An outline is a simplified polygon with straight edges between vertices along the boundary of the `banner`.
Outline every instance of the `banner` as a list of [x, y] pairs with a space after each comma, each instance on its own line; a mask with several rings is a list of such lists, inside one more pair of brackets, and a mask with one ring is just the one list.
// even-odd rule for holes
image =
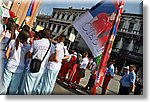
[[96, 61], [100, 63], [97, 63], [98, 68], [97, 69], [97, 77], [95, 81], [94, 87], [91, 89], [94, 89], [90, 92], [93, 94], [96, 94], [96, 91], [99, 86], [102, 82], [102, 79], [105, 74], [105, 66], [106, 68], [108, 58], [112, 48], [113, 42], [115, 38], [116, 32], [118, 28], [120, 16], [121, 12], [122, 14], [123, 0], [103, 0], [97, 4], [88, 11], [80, 16], [78, 19], [73, 22], [73, 25], [80, 34], [85, 41], [92, 53], [94, 57], [98, 59], [98, 60]]
[[91, 51], [94, 57], [96, 57], [100, 55], [101, 51], [107, 43], [110, 32], [113, 26], [113, 24], [117, 10], [118, 10], [118, 6], [116, 6], [117, 1], [113, 0], [104, 0], [102, 1], [93, 7], [88, 11], [80, 16], [78, 19], [73, 22], [73, 25], [76, 29], [81, 35], [83, 39], [84, 39]]
[[116, 14], [115, 21], [113, 25], [113, 29], [112, 27], [108, 41], [108, 43], [106, 45], [102, 54], [101, 63], [100, 61], [99, 69], [97, 73], [97, 76], [93, 87], [92, 88], [90, 93], [94, 95], [96, 94], [97, 89], [102, 83], [102, 81], [105, 75], [107, 64], [110, 54], [112, 50], [113, 42], [114, 44], [115, 37], [117, 33], [118, 27], [120, 22], [120, 18], [122, 13], [122, 11], [124, 4], [124, 0], [120, 0], [119, 7], [119, 9]]

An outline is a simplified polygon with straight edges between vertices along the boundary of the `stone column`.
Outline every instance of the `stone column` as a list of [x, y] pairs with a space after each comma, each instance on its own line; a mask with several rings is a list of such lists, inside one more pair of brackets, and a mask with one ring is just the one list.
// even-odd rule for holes
[[50, 30], [52, 30], [54, 25], [55, 24], [51, 24]]
[[45, 27], [45, 23], [46, 24], [44, 21], [42, 26]]
[[66, 32], [65, 30], [64, 35], [67, 35], [68, 34], [68, 30], [70, 29], [66, 29]]
[[57, 34], [58, 26], [57, 24], [54, 30], [55, 34], [56, 32]]
[[143, 54], [143, 46], [140, 46], [138, 53]]
[[58, 15], [57, 12], [54, 17], [56, 19]]
[[69, 18], [70, 21], [74, 20], [73, 19], [73, 15], [74, 17], [73, 13]]
[[130, 44], [129, 44], [127, 49], [128, 51], [132, 51], [133, 49], [134, 44], [133, 43], [133, 39]]
[[121, 37], [120, 41], [117, 42], [117, 44], [116, 48], [121, 49], [123, 44], [122, 38]]
[[60, 14], [58, 19], [62, 20], [60, 19], [62, 19], [62, 14]]
[[64, 26], [62, 25], [58, 33], [59, 33], [63, 30]]
[[67, 20], [68, 15], [67, 14], [64, 16], [64, 20]]
[[46, 28], [50, 27], [49, 26], [49, 23], [47, 23]]

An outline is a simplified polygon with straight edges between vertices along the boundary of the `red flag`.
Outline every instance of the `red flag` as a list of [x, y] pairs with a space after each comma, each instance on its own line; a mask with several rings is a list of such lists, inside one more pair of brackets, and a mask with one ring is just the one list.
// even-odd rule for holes
[[123, 6], [124, 4], [124, 0], [120, 0], [121, 1], [118, 6], [116, 1], [115, 3], [114, 1], [116, 7], [119, 7], [119, 10], [118, 10], [116, 15], [114, 25], [113, 23], [113, 28], [112, 28], [108, 38], [109, 40], [104, 49], [104, 51], [102, 55], [101, 61], [99, 67], [99, 71], [97, 75], [97, 80], [96, 78], [95, 83], [91, 90], [91, 94], [95, 95], [98, 87], [101, 85], [102, 81], [103, 78], [105, 74], [104, 75], [107, 64], [107, 62], [109, 58], [109, 56], [111, 52], [113, 43], [115, 39], [116, 33], [117, 32], [120, 20], [120, 16], [122, 13]]

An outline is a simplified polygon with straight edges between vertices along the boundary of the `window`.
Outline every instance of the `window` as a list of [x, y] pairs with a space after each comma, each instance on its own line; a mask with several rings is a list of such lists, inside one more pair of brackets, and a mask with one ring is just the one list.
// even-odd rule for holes
[[69, 20], [70, 16], [69, 14], [66, 20]]
[[56, 33], [59, 33], [59, 31], [61, 27], [62, 26], [58, 25], [58, 29], [57, 29]]
[[143, 24], [141, 24], [139, 32], [141, 34], [143, 34]]
[[42, 21], [40, 25], [43, 26], [43, 22]]
[[52, 18], [54, 18], [55, 14], [56, 13], [53, 13]]
[[129, 31], [130, 33], [133, 29], [134, 25], [135, 24], [131, 22], [129, 26], [128, 32]]
[[124, 22], [125, 21], [121, 21], [119, 25], [119, 28], [117, 29], [121, 30], [123, 28]]
[[54, 23], [54, 27], [53, 25], [52, 31], [55, 29], [56, 25]]
[[139, 47], [138, 45], [134, 45], [133, 52], [138, 53]]
[[73, 16], [73, 22], [76, 18], [76, 16]]
[[40, 23], [40, 21], [38, 21], [37, 24], [38, 26]]
[[64, 19], [65, 14], [62, 14], [62, 19]]
[[121, 49], [127, 50], [128, 46], [128, 43], [126, 42], [123, 43], [123, 48]]

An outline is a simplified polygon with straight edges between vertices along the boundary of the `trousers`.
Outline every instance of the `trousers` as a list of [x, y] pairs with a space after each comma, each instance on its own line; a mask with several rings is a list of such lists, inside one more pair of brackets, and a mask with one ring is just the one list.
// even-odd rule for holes
[[28, 95], [34, 94], [33, 95], [37, 94], [38, 86], [40, 84], [41, 78], [44, 72], [44, 69], [39, 69], [41, 70], [37, 73], [32, 73], [28, 70], [25, 75], [23, 80], [19, 94]]
[[20, 83], [23, 76], [22, 77], [23, 73], [15, 73], [8, 71], [10, 70], [4, 69], [4, 72], [2, 82], [2, 88], [0, 94], [8, 94], [13, 95], [17, 94]]
[[57, 75], [58, 77], [59, 70], [55, 70], [47, 69], [45, 74], [43, 74], [41, 82], [42, 83], [39, 87], [41, 88], [39, 94], [43, 95], [47, 95], [51, 94], [54, 88], [54, 86], [56, 81]]

